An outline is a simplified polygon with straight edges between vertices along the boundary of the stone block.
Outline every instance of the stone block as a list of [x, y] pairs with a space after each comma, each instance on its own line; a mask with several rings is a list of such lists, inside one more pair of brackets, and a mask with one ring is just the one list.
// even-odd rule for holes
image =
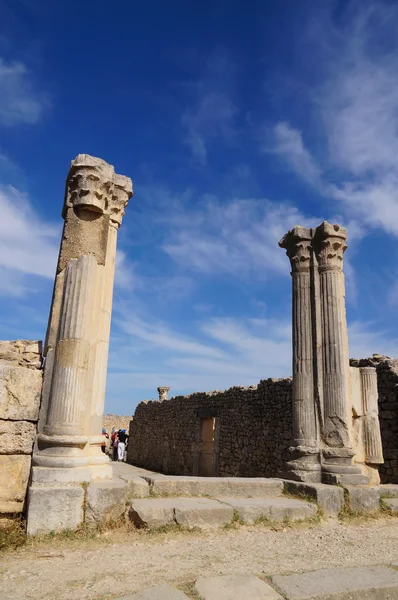
[[345, 486], [346, 493], [348, 491], [350, 509], [354, 511], [370, 512], [380, 509], [380, 492], [378, 487]]
[[125, 515], [126, 506], [127, 484], [119, 479], [112, 479], [114, 480], [101, 481], [90, 483], [87, 489], [86, 506], [86, 523], [93, 522], [98, 523], [111, 520], [116, 520]]
[[241, 600], [245, 599], [256, 600], [282, 600], [282, 596], [278, 593], [269, 585], [255, 576], [237, 575], [225, 575], [198, 579], [195, 584], [195, 588], [200, 597], [204, 600]]
[[164, 585], [160, 585], [148, 588], [135, 594], [115, 599], [117, 600], [189, 600], [189, 598], [181, 591], [166, 584], [162, 584]]
[[33, 423], [25, 421], [18, 421], [0, 420], [0, 454], [10, 454], [14, 455], [19, 454], [31, 454], [36, 432], [36, 425]]
[[156, 476], [148, 477], [151, 487], [152, 494], [156, 496], [174, 495], [199, 496], [203, 495], [217, 497], [215, 496], [268, 497], [273, 497], [281, 495], [283, 488], [283, 481], [278, 479], [263, 478], [225, 477], [195, 477], [173, 476]]
[[0, 455], [0, 513], [15, 513], [23, 511], [25, 498], [29, 479], [31, 460], [31, 456], [23, 455]]
[[341, 511], [344, 505], [344, 493], [343, 488], [336, 486], [331, 486], [323, 484], [312, 484], [285, 480], [284, 483], [286, 491], [294, 495], [295, 494], [299, 495], [301, 494], [309, 496], [315, 500], [326, 516], [337, 516]]
[[0, 365], [0, 419], [5, 419], [35, 421], [38, 419], [42, 384], [42, 371], [13, 366]]
[[66, 468], [51, 468], [34, 466], [32, 469], [32, 484], [37, 485], [67, 484], [72, 483], [78, 484], [92, 481], [91, 480], [91, 472], [88, 467]]
[[317, 508], [315, 504], [293, 499], [280, 497], [271, 499], [264, 498], [237, 498], [219, 497], [219, 501], [227, 504], [233, 508], [238, 513], [240, 518], [246, 523], [251, 524], [261, 517], [264, 517], [272, 521], [281, 521], [287, 518], [294, 520], [315, 517], [317, 514]]
[[137, 476], [137, 475], [134, 471], [130, 472], [126, 470], [125, 472], [119, 472], [114, 469], [115, 474], [122, 480], [125, 481], [127, 485], [128, 495], [129, 498], [147, 498], [150, 494], [149, 485], [147, 481], [141, 477]]
[[386, 507], [393, 513], [398, 513], [398, 498], [384, 498], [383, 501]]
[[366, 566], [362, 567], [334, 568], [319, 570], [300, 574], [272, 576], [272, 583], [284, 596], [288, 600], [382, 600], [398, 598], [398, 571], [385, 566]]
[[53, 487], [48, 486], [38, 487], [30, 487], [28, 495], [28, 506], [27, 535], [44, 534], [59, 530], [75, 529], [83, 523], [84, 490], [82, 486], [74, 486], [70, 485]]
[[391, 497], [397, 497], [398, 499], [398, 484], [383, 484], [378, 488], [381, 495], [387, 495]]
[[205, 498], [176, 498], [174, 502], [174, 517], [177, 524], [188, 527], [215, 528], [230, 523], [233, 518], [233, 509], [232, 507], [214, 500]]
[[166, 525], [175, 523], [174, 516], [174, 499], [162, 499], [149, 499], [133, 500], [132, 505], [129, 511], [129, 518], [137, 528], [148, 528], [152, 529]]

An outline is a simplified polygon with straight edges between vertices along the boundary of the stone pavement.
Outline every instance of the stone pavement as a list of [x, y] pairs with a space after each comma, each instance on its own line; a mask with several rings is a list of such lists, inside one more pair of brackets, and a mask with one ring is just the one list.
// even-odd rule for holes
[[189, 592], [189, 596], [182, 591], [168, 585], [161, 585], [148, 588], [136, 594], [117, 599], [118, 600], [188, 600], [192, 598], [203, 600], [354, 600], [398, 600], [398, 571], [395, 566], [374, 565], [364, 567], [334, 568], [317, 570], [300, 574], [271, 576], [269, 584], [254, 575], [227, 575], [198, 579]]

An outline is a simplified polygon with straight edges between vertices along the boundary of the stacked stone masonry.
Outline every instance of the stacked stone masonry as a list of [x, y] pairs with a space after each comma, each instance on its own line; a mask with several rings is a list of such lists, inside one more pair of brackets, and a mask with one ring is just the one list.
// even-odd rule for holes
[[[272, 477], [279, 476], [289, 458], [289, 448], [293, 439], [292, 388], [292, 379], [269, 379], [260, 382], [258, 386], [236, 387], [223, 391], [178, 396], [166, 401], [143, 401], [137, 406], [134, 417], [130, 424], [130, 440], [127, 458], [129, 463], [151, 470], [174, 475], [196, 475], [200, 450], [201, 423], [204, 418], [216, 417], [215, 452], [216, 456], [214, 476]], [[384, 461], [379, 467], [382, 483], [398, 483], [398, 360], [378, 355], [368, 359], [351, 359], [351, 367], [375, 367], [377, 372], [379, 414]]]
[[376, 368], [377, 374], [379, 417], [384, 460], [384, 464], [379, 465], [381, 483], [398, 483], [398, 359], [392, 359], [386, 356], [375, 354], [371, 358], [361, 359], [350, 359], [351, 366], [362, 367], [372, 366]]
[[165, 401], [143, 401], [136, 408], [134, 419], [130, 424], [130, 439], [127, 458], [129, 463], [152, 470], [174, 475], [197, 475], [201, 441], [201, 426], [203, 419], [215, 418], [214, 467], [213, 475], [222, 476], [255, 476], [274, 477], [281, 471], [292, 436], [292, 420], [291, 379], [269, 379], [260, 382], [258, 386], [234, 387], [224, 391], [178, 396]]
[[18, 513], [23, 512], [30, 470], [33, 445], [36, 434], [39, 414], [42, 383], [42, 349], [41, 342], [24, 340], [0, 341], [0, 514]]

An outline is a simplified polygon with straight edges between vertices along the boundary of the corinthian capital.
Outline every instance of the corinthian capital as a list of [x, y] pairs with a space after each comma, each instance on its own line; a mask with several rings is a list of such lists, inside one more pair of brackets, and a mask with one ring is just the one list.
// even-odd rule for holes
[[133, 194], [132, 180], [126, 176], [115, 174], [113, 192], [109, 205], [110, 221], [118, 227], [120, 227], [124, 213], [129, 200]]
[[71, 163], [70, 169], [67, 177], [63, 217], [65, 218], [66, 212], [68, 208], [83, 208], [86, 210], [103, 214], [107, 211], [110, 202], [112, 197], [114, 184], [114, 167], [103, 160], [86, 154], [79, 154]]
[[299, 226], [295, 226], [293, 229], [286, 233], [284, 237], [279, 242], [279, 246], [286, 249], [286, 253], [290, 260], [292, 269], [292, 272], [299, 272], [308, 271], [310, 267], [311, 247], [312, 236], [311, 233], [311, 229]]
[[343, 262], [343, 255], [347, 247], [346, 241], [347, 237], [347, 230], [337, 224], [332, 225], [325, 220], [321, 225], [316, 228], [313, 243], [313, 247], [316, 254], [320, 271], [331, 270], [342, 270]]

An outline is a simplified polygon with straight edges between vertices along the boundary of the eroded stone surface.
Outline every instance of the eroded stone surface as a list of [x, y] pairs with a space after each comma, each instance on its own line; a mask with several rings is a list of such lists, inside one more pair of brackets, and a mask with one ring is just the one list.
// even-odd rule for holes
[[219, 497], [220, 502], [228, 504], [238, 513], [240, 518], [246, 523], [251, 524], [262, 517], [274, 521], [282, 521], [286, 518], [295, 520], [314, 517], [318, 514], [316, 505], [311, 503], [283, 497], [270, 499], [256, 498], [235, 498]]
[[235, 496], [272, 497], [279, 496], [283, 490], [283, 482], [278, 479], [255, 478], [209, 477], [154, 476], [149, 478], [153, 495], [183, 495], [198, 496], [202, 495], [213, 496], [227, 495], [237, 497]]
[[36, 431], [36, 425], [33, 423], [25, 421], [18, 421], [0, 420], [0, 454], [12, 454], [16, 455], [21, 454], [31, 454]]
[[394, 513], [398, 513], [398, 498], [384, 498], [383, 501], [385, 505], [390, 511]]
[[31, 461], [31, 456], [23, 455], [16, 456], [14, 455], [0, 455], [0, 513], [7, 513], [22, 512], [24, 505], [25, 495], [29, 477]]
[[354, 486], [346, 486], [344, 489], [348, 491], [350, 507], [352, 511], [371, 512], [380, 509], [380, 492], [378, 487]]
[[127, 485], [125, 482], [119, 479], [114, 479], [109, 481], [100, 481], [91, 483], [88, 487], [86, 501], [86, 522], [95, 522], [99, 523], [103, 521], [116, 520], [124, 515], [126, 507]]
[[174, 499], [144, 499], [140, 500], [134, 500], [129, 511], [129, 518], [137, 528], [149, 528], [151, 529], [161, 527], [161, 526], [175, 523], [174, 516]]
[[282, 600], [282, 597], [269, 585], [255, 576], [239, 575], [225, 575], [216, 577], [202, 578], [198, 579], [195, 584], [195, 588], [197, 592], [203, 600], [241, 600], [245, 599], [249, 600]]
[[214, 500], [203, 498], [188, 498], [184, 499], [175, 499], [174, 506], [174, 517], [177, 524], [186, 527], [214, 528], [231, 523], [233, 516], [233, 508]]
[[285, 489], [290, 493], [299, 495], [301, 494], [309, 496], [315, 500], [326, 516], [337, 516], [343, 508], [344, 504], [344, 493], [343, 488], [336, 486], [331, 486], [323, 484], [314, 484], [291, 481], [284, 481]]
[[42, 534], [68, 529], [75, 530], [83, 521], [84, 490], [82, 486], [76, 486], [70, 485], [53, 487], [48, 486], [42, 487], [30, 486], [28, 497], [28, 508], [27, 531], [28, 535]]
[[177, 589], [166, 584], [163, 585], [155, 586], [144, 590], [133, 595], [125, 596], [115, 600], [189, 600], [187, 596], [181, 591]]
[[382, 600], [398, 598], [398, 571], [385, 566], [366, 566], [364, 567], [336, 568], [318, 570], [306, 573], [285, 576], [279, 575], [272, 577], [272, 582], [288, 600]]
[[39, 413], [41, 389], [42, 383], [42, 373], [40, 370], [32, 369], [16, 366], [9, 366], [4, 364], [0, 366], [0, 418], [5, 420], [9, 419], [14, 420], [37, 421]]

